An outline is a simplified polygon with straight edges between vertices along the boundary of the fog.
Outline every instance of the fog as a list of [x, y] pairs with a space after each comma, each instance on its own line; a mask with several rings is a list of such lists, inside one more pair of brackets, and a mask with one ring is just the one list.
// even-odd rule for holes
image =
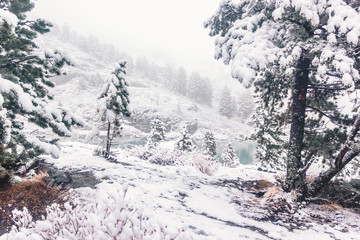
[[105, 0], [101, 1], [89, 0], [36, 0], [33, 16], [44, 18], [58, 25], [68, 24], [70, 28], [80, 34], [87, 35], [92, 35], [98, 38], [103, 42], [113, 43], [119, 48], [128, 52], [136, 57], [144, 56], [159, 64], [166, 64], [170, 62], [183, 66], [190, 71], [196, 71], [204, 75], [235, 87], [242, 87], [235, 80], [230, 77], [230, 69], [221, 62], [214, 59], [214, 39], [208, 36], [208, 30], [203, 28], [203, 22], [209, 18], [216, 10], [221, 0], [150, 0]]

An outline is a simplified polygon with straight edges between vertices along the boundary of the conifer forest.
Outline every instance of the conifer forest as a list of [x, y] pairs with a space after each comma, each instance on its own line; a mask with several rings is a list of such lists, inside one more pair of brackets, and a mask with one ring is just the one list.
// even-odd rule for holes
[[82, 0], [0, 0], [0, 240], [82, 239], [157, 240], [293, 240], [299, 239], [360, 240], [360, 0], [160, 0], [142, 1], [110, 0], [106, 1]]

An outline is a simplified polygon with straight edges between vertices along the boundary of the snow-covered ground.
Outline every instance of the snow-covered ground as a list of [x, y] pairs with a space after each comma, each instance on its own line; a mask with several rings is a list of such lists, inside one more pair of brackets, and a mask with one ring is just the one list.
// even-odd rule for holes
[[[252, 166], [240, 166], [236, 168], [219, 167], [212, 176], [206, 175], [193, 166], [188, 165], [170, 166], [162, 166], [153, 164], [135, 157], [128, 150], [119, 150], [116, 161], [110, 162], [100, 157], [93, 156], [94, 145], [72, 142], [62, 143], [62, 154], [60, 159], [47, 158], [47, 163], [53, 163], [55, 167], [69, 171], [79, 170], [92, 173], [100, 182], [95, 189], [87, 188], [80, 188], [73, 191], [75, 198], [86, 198], [100, 205], [105, 203], [109, 204], [107, 196], [119, 195], [121, 198], [122, 186], [128, 186], [127, 190], [126, 199], [135, 209], [143, 209], [143, 216], [147, 216], [152, 223], [156, 223], [174, 231], [186, 231], [178, 239], [220, 240], [259, 239], [360, 239], [360, 221], [358, 215], [350, 210], [340, 209], [333, 211], [327, 211], [315, 205], [310, 205], [303, 207], [290, 208], [288, 216], [280, 211], [274, 215], [280, 219], [270, 221], [269, 212], [271, 200], [276, 204], [276, 199], [286, 199], [292, 205], [291, 195], [274, 191], [275, 187], [266, 188], [264, 196], [255, 196], [257, 180], [265, 180], [270, 184], [276, 182], [274, 174], [256, 171]], [[12, 235], [3, 235], [0, 239], [11, 239], [17, 235], [13, 231]], [[39, 233], [42, 225], [38, 225], [35, 232]], [[22, 229], [21, 233], [26, 237], [26, 230]], [[93, 235], [87, 239], [96, 239]], [[152, 237], [146, 239], [163, 239]], [[97, 239], [108, 239], [104, 236]], [[115, 201], [110, 204], [119, 204]], [[275, 195], [271, 196], [273, 191]], [[103, 213], [94, 213], [99, 215]]]
[[[220, 166], [209, 175], [202, 173], [193, 163], [195, 159], [185, 159], [184, 164], [161, 166], [138, 158], [134, 151], [125, 149], [116, 149], [116, 162], [92, 155], [96, 145], [84, 143], [85, 135], [90, 132], [95, 113], [96, 98], [106, 77], [110, 72], [113, 63], [101, 61], [91, 54], [80, 50], [70, 43], [59, 40], [54, 35], [38, 40], [39, 45], [54, 48], [60, 47], [65, 55], [69, 55], [75, 66], [67, 68], [69, 75], [57, 79], [59, 85], [52, 90], [56, 102], [69, 108], [87, 121], [89, 125], [82, 129], [76, 129], [70, 141], [60, 140], [61, 150], [60, 159], [47, 158], [46, 162], [63, 171], [91, 173], [100, 183], [91, 188], [86, 187], [70, 190], [70, 202], [63, 211], [55, 206], [50, 207], [47, 219], [33, 223], [26, 212], [15, 212], [19, 217], [18, 228], [0, 237], [2, 239], [108, 239], [112, 236], [116, 239], [128, 240], [135, 231], [136, 239], [190, 239], [207, 240], [268, 239], [337, 239], [341, 240], [360, 239], [360, 225], [359, 214], [347, 209], [326, 207], [315, 205], [297, 205], [290, 193], [283, 193], [276, 185], [276, 179], [279, 175], [257, 171], [255, 167], [250, 165], [230, 168]], [[171, 145], [178, 136], [182, 126], [191, 123], [197, 126], [194, 136], [197, 140], [201, 139], [207, 130], [213, 131], [216, 140], [239, 142], [253, 131], [251, 127], [240, 123], [238, 118], [229, 119], [219, 114], [217, 108], [198, 104], [194, 111], [194, 103], [189, 98], [175, 95], [160, 84], [135, 74], [128, 76], [131, 107], [135, 115], [145, 116], [148, 120], [157, 115], [170, 119], [173, 128], [166, 135], [166, 144]], [[148, 133], [127, 122], [123, 132], [126, 139], [145, 139]], [[119, 222], [126, 222], [127, 230], [119, 233]], [[169, 233], [165, 237], [159, 233]], [[260, 181], [265, 185], [259, 188]], [[195, 154], [187, 158], [196, 158]], [[49, 231], [58, 235], [49, 235]]]

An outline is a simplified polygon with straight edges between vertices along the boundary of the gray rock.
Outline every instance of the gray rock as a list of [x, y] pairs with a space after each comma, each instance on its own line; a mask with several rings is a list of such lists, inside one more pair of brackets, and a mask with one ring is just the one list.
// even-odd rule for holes
[[100, 181], [94, 177], [93, 173], [89, 171], [69, 170], [56, 169], [52, 165], [48, 164], [45, 164], [44, 168], [46, 169], [49, 175], [50, 176], [46, 178], [46, 181], [51, 183], [52, 186], [60, 186], [70, 188], [75, 188], [86, 187], [95, 188], [96, 183], [97, 184], [101, 182]]

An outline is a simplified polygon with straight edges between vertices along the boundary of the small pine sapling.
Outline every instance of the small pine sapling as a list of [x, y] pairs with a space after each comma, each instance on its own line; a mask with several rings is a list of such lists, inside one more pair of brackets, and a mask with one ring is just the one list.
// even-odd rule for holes
[[129, 99], [129, 94], [126, 86], [129, 86], [125, 80], [124, 76], [126, 73], [126, 60], [122, 60], [115, 68], [108, 79], [103, 88], [103, 89], [98, 97], [97, 108], [97, 112], [99, 115], [101, 120], [105, 125], [107, 132], [105, 142], [103, 149], [94, 151], [96, 154], [104, 156], [106, 158], [110, 158], [110, 151], [114, 138], [121, 135], [123, 117], [130, 117], [130, 112], [128, 106], [130, 102]]
[[232, 143], [228, 143], [224, 149], [222, 155], [221, 155], [223, 163], [224, 166], [231, 167], [235, 167], [239, 165], [239, 158], [238, 158], [232, 145], [230, 144]]
[[195, 150], [196, 146], [195, 145], [191, 139], [191, 137], [186, 128], [184, 128], [181, 133], [181, 135], [179, 139], [178, 139], [176, 143], [176, 147], [178, 150], [191, 152]]
[[213, 158], [215, 157], [217, 153], [216, 150], [216, 145], [214, 137], [212, 132], [207, 131], [204, 136], [202, 147], [203, 149], [203, 153], [212, 157]]
[[148, 149], [156, 148], [156, 147], [159, 143], [165, 139], [165, 133], [164, 135], [165, 129], [164, 124], [160, 117], [158, 116], [156, 116], [150, 123], [150, 125], [151, 129], [150, 134], [147, 139], [147, 144], [146, 144]]

